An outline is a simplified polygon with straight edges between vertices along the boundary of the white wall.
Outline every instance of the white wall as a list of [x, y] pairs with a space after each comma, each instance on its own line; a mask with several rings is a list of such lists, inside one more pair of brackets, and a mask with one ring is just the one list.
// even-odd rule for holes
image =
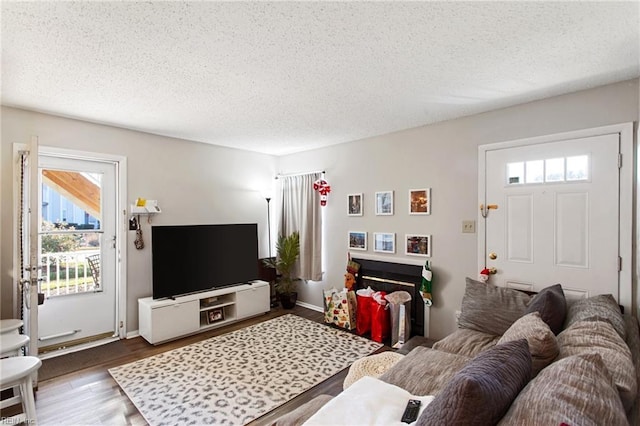
[[[158, 200], [164, 212], [153, 219], [153, 224], [254, 223], [258, 223], [261, 256], [267, 256], [266, 203], [260, 192], [261, 188], [273, 182], [275, 157], [164, 137], [10, 108], [2, 107], [1, 227], [2, 236], [0, 273], [2, 296], [2, 318], [10, 317], [12, 312], [12, 256], [13, 212], [12, 143], [27, 143], [33, 135], [38, 135], [40, 145], [126, 156], [128, 164], [128, 197], [131, 202], [137, 197]], [[138, 251], [133, 245], [136, 232], [128, 232], [127, 277], [128, 281], [127, 302], [128, 332], [138, 328], [137, 298], [151, 296], [152, 291], [151, 274], [150, 225], [143, 221], [143, 230], [147, 243], [145, 249]]]
[[[0, 189], [1, 223], [0, 266], [2, 318], [9, 317], [12, 307], [12, 232], [13, 216], [12, 142], [28, 142], [33, 134], [45, 145], [127, 156], [128, 162], [128, 196], [131, 201], [139, 196], [159, 200], [164, 212], [153, 221], [158, 224], [258, 222], [261, 241], [260, 254], [266, 256], [266, 205], [258, 190], [272, 183], [275, 173], [325, 170], [332, 189], [325, 212], [326, 239], [325, 252], [326, 272], [324, 282], [300, 284], [300, 301], [322, 307], [321, 289], [333, 286], [341, 287], [346, 268], [347, 231], [396, 232], [398, 250], [395, 255], [376, 254], [376, 258], [399, 262], [417, 261], [403, 255], [401, 243], [405, 233], [428, 233], [433, 235], [434, 299], [431, 322], [431, 337], [440, 338], [455, 330], [454, 311], [459, 308], [464, 289], [464, 276], [477, 276], [477, 234], [461, 234], [461, 220], [477, 219], [477, 145], [639, 120], [638, 79], [487, 113], [279, 158], [164, 137], [3, 107], [2, 122]], [[134, 235], [130, 233], [128, 244], [128, 331], [137, 330], [137, 298], [151, 295], [151, 263], [149, 247], [139, 252], [133, 246]], [[431, 216], [407, 216], [407, 189], [432, 187], [433, 207]], [[395, 216], [376, 216], [372, 213], [374, 191], [395, 190]], [[364, 192], [364, 217], [347, 217], [346, 194]], [[634, 279], [634, 295], [640, 302]], [[374, 255], [371, 247], [364, 255]]]
[[[404, 256], [402, 243], [405, 233], [425, 233], [433, 236], [432, 256], [434, 296], [431, 321], [431, 337], [440, 338], [455, 330], [454, 311], [459, 309], [464, 290], [465, 276], [477, 277], [477, 234], [461, 234], [462, 221], [468, 219], [477, 220], [479, 202], [477, 197], [478, 179], [477, 173], [478, 145], [638, 120], [638, 79], [482, 114], [284, 157], [278, 158], [278, 173], [289, 173], [310, 170], [325, 170], [327, 180], [332, 188], [325, 211], [326, 246], [325, 251], [326, 274], [324, 281], [299, 284], [299, 300], [322, 307], [322, 288], [342, 287], [347, 255], [347, 234], [349, 230], [367, 231], [370, 239], [373, 232], [396, 232], [397, 248], [396, 255], [373, 253], [370, 243], [367, 252], [353, 251], [352, 256], [365, 255], [397, 262], [414, 261], [415, 257]], [[432, 187], [432, 214], [428, 216], [408, 216], [407, 211], [408, 188]], [[375, 216], [373, 210], [373, 193], [384, 190], [395, 190], [395, 214], [391, 216]], [[364, 192], [364, 217], [347, 217], [347, 194]]]

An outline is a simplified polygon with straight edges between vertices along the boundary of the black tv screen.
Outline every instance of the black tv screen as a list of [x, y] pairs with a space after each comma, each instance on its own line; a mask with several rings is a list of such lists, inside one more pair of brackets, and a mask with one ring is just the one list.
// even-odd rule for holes
[[152, 252], [153, 298], [158, 299], [246, 283], [258, 279], [258, 247], [257, 224], [227, 224], [223, 225], [152, 226]]

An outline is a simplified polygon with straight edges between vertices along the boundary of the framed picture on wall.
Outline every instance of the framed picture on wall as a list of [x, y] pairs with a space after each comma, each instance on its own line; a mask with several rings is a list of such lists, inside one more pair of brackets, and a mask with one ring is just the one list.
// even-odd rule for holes
[[431, 212], [431, 188], [427, 188], [423, 189], [409, 189], [409, 215], [429, 215]]
[[348, 216], [363, 216], [363, 193], [358, 193], [356, 194], [348, 194]]
[[408, 255], [428, 257], [431, 257], [431, 235], [406, 234], [405, 237], [405, 254]]
[[382, 191], [375, 193], [375, 215], [393, 215], [393, 191]]
[[356, 250], [360, 250], [367, 251], [367, 233], [359, 231], [349, 231], [348, 235], [349, 241], [349, 249]]
[[374, 246], [373, 248], [375, 252], [390, 253], [395, 253], [395, 233], [373, 233], [374, 242]]

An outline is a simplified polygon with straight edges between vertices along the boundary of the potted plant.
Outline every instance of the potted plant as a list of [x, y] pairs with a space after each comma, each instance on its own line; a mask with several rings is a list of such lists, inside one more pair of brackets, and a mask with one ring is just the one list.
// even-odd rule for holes
[[297, 278], [293, 278], [291, 274], [300, 254], [300, 248], [299, 233], [296, 231], [288, 236], [280, 235], [276, 243], [277, 254], [275, 258], [269, 258], [264, 260], [265, 266], [274, 268], [278, 271], [279, 275], [275, 285], [276, 292], [284, 309], [291, 309], [295, 306], [297, 299], [296, 284]]

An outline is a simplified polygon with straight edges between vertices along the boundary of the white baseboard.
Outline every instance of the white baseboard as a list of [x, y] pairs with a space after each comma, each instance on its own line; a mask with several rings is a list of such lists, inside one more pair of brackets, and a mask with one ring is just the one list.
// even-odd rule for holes
[[319, 312], [324, 312], [324, 308], [304, 302], [297, 301], [296, 304], [296, 305], [313, 310]]
[[139, 332], [139, 330], [133, 330], [135, 331], [127, 332], [126, 337], [126, 339], [130, 339], [141, 336], [140, 335]]

